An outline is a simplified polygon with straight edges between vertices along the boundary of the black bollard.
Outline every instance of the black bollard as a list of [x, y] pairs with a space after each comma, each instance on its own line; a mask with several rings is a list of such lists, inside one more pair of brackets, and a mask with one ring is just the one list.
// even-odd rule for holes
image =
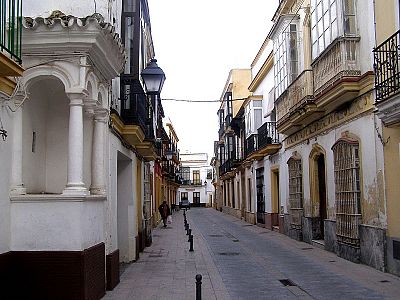
[[189, 238], [190, 247], [189, 251], [192, 252], [194, 251], [193, 246], [193, 235], [190, 235]]
[[186, 235], [189, 235], [189, 229], [190, 231], [189, 225], [188, 223], [187, 227], [186, 232], [187, 230]]
[[197, 274], [195, 277], [196, 281], [196, 300], [201, 300], [201, 290], [202, 280], [202, 276], [201, 274]]
[[190, 240], [190, 236], [192, 235], [191, 231], [192, 233], [192, 229], [190, 229], [188, 230], [189, 236], [188, 243]]

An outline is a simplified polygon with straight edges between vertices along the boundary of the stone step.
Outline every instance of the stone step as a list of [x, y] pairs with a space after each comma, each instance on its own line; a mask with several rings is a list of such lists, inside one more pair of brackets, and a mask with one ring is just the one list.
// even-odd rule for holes
[[324, 240], [312, 240], [312, 245], [319, 248], [324, 250], [325, 248], [325, 244]]
[[272, 230], [275, 231], [279, 232], [279, 226], [274, 226], [273, 225]]

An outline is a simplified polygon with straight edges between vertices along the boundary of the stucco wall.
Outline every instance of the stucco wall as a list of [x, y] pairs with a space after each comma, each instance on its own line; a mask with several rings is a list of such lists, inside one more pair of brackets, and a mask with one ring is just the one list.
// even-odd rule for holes
[[[335, 194], [334, 175], [333, 152], [331, 148], [337, 140], [341, 137], [342, 133], [348, 132], [358, 137], [359, 141], [361, 165], [362, 199], [361, 208], [362, 206], [363, 223], [376, 226], [386, 226], [387, 222], [386, 217], [386, 210], [383, 193], [382, 164], [383, 161], [382, 152], [383, 147], [378, 138], [375, 127], [373, 114], [370, 114], [326, 132], [325, 134], [314, 137], [285, 151], [282, 166], [286, 169], [285, 173], [288, 174], [286, 162], [295, 150], [301, 156], [303, 167], [303, 188], [305, 216], [317, 216], [318, 208], [311, 206], [309, 166], [310, 163], [309, 156], [314, 145], [318, 145], [324, 149], [325, 153], [326, 179], [327, 201], [327, 215], [329, 219], [335, 219]], [[286, 187], [281, 188], [281, 197], [281, 199], [287, 199], [288, 195], [282, 194]], [[288, 185], [288, 179], [286, 178], [283, 184]]]
[[134, 192], [133, 188], [136, 184], [137, 171], [135, 154], [121, 145], [121, 143], [117, 137], [110, 132], [108, 135], [109, 146], [108, 148], [109, 158], [107, 170], [108, 186], [107, 192], [108, 198], [106, 205], [106, 219], [105, 223], [106, 231], [106, 249], [108, 254], [122, 246], [123, 252], [120, 248], [120, 258], [124, 258], [125, 261], [132, 261], [135, 257], [136, 244], [135, 239], [137, 234], [136, 207], [138, 204], [137, 194]]
[[[4, 142], [0, 137], [0, 159], [1, 163], [0, 174], [0, 254], [9, 251], [10, 239], [10, 210], [9, 191], [11, 168], [12, 145], [13, 129], [13, 114], [4, 106], [0, 105], [0, 117], [2, 121], [4, 128], [8, 133], [8, 137]], [[0, 99], [1, 104], [2, 99]]]
[[[64, 88], [60, 81], [52, 79], [46, 79], [33, 85], [29, 91], [30, 95], [28, 100], [26, 100], [23, 109], [23, 181], [27, 189], [27, 193], [61, 193], [67, 182], [67, 162], [68, 140], [69, 108], [69, 101], [64, 92]], [[35, 145], [33, 148], [33, 132], [36, 138]]]
[[64, 198], [54, 198], [50, 199], [45, 196], [38, 198], [23, 195], [21, 199], [13, 199], [11, 207], [11, 232], [13, 233], [11, 237], [11, 250], [15, 251], [50, 250], [82, 250], [104, 241], [103, 224], [104, 201], [100, 199], [87, 200], [83, 202]]

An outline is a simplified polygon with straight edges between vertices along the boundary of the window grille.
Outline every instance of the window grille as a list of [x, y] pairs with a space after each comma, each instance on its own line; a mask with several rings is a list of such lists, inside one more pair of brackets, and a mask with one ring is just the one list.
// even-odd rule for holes
[[360, 186], [360, 168], [359, 147], [358, 142], [355, 141], [339, 140], [332, 148], [334, 155], [335, 194], [336, 198], [336, 217], [337, 219], [336, 230], [338, 242], [353, 245], [351, 246], [359, 247], [359, 227], [361, 219], [361, 214], [360, 199], [361, 195]]
[[291, 157], [288, 162], [289, 176], [289, 193], [290, 215], [290, 220], [291, 228], [296, 229], [301, 229], [303, 212], [303, 189], [302, 184], [303, 186], [302, 179], [302, 163], [301, 159]]

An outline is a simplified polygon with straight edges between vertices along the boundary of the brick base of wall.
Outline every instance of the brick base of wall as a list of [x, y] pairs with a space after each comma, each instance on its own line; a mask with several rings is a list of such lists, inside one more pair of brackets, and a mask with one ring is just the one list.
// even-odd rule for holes
[[0, 286], [2, 293], [12, 295], [17, 299], [101, 299], [105, 294], [105, 246], [103, 242], [82, 251], [13, 251], [0, 256], [0, 274], [5, 274], [6, 278], [4, 281], [0, 275]]
[[112, 290], [117, 286], [120, 281], [119, 259], [119, 251], [118, 249], [113, 252], [107, 255], [106, 256], [106, 277], [107, 287], [106, 285], [107, 290]]

